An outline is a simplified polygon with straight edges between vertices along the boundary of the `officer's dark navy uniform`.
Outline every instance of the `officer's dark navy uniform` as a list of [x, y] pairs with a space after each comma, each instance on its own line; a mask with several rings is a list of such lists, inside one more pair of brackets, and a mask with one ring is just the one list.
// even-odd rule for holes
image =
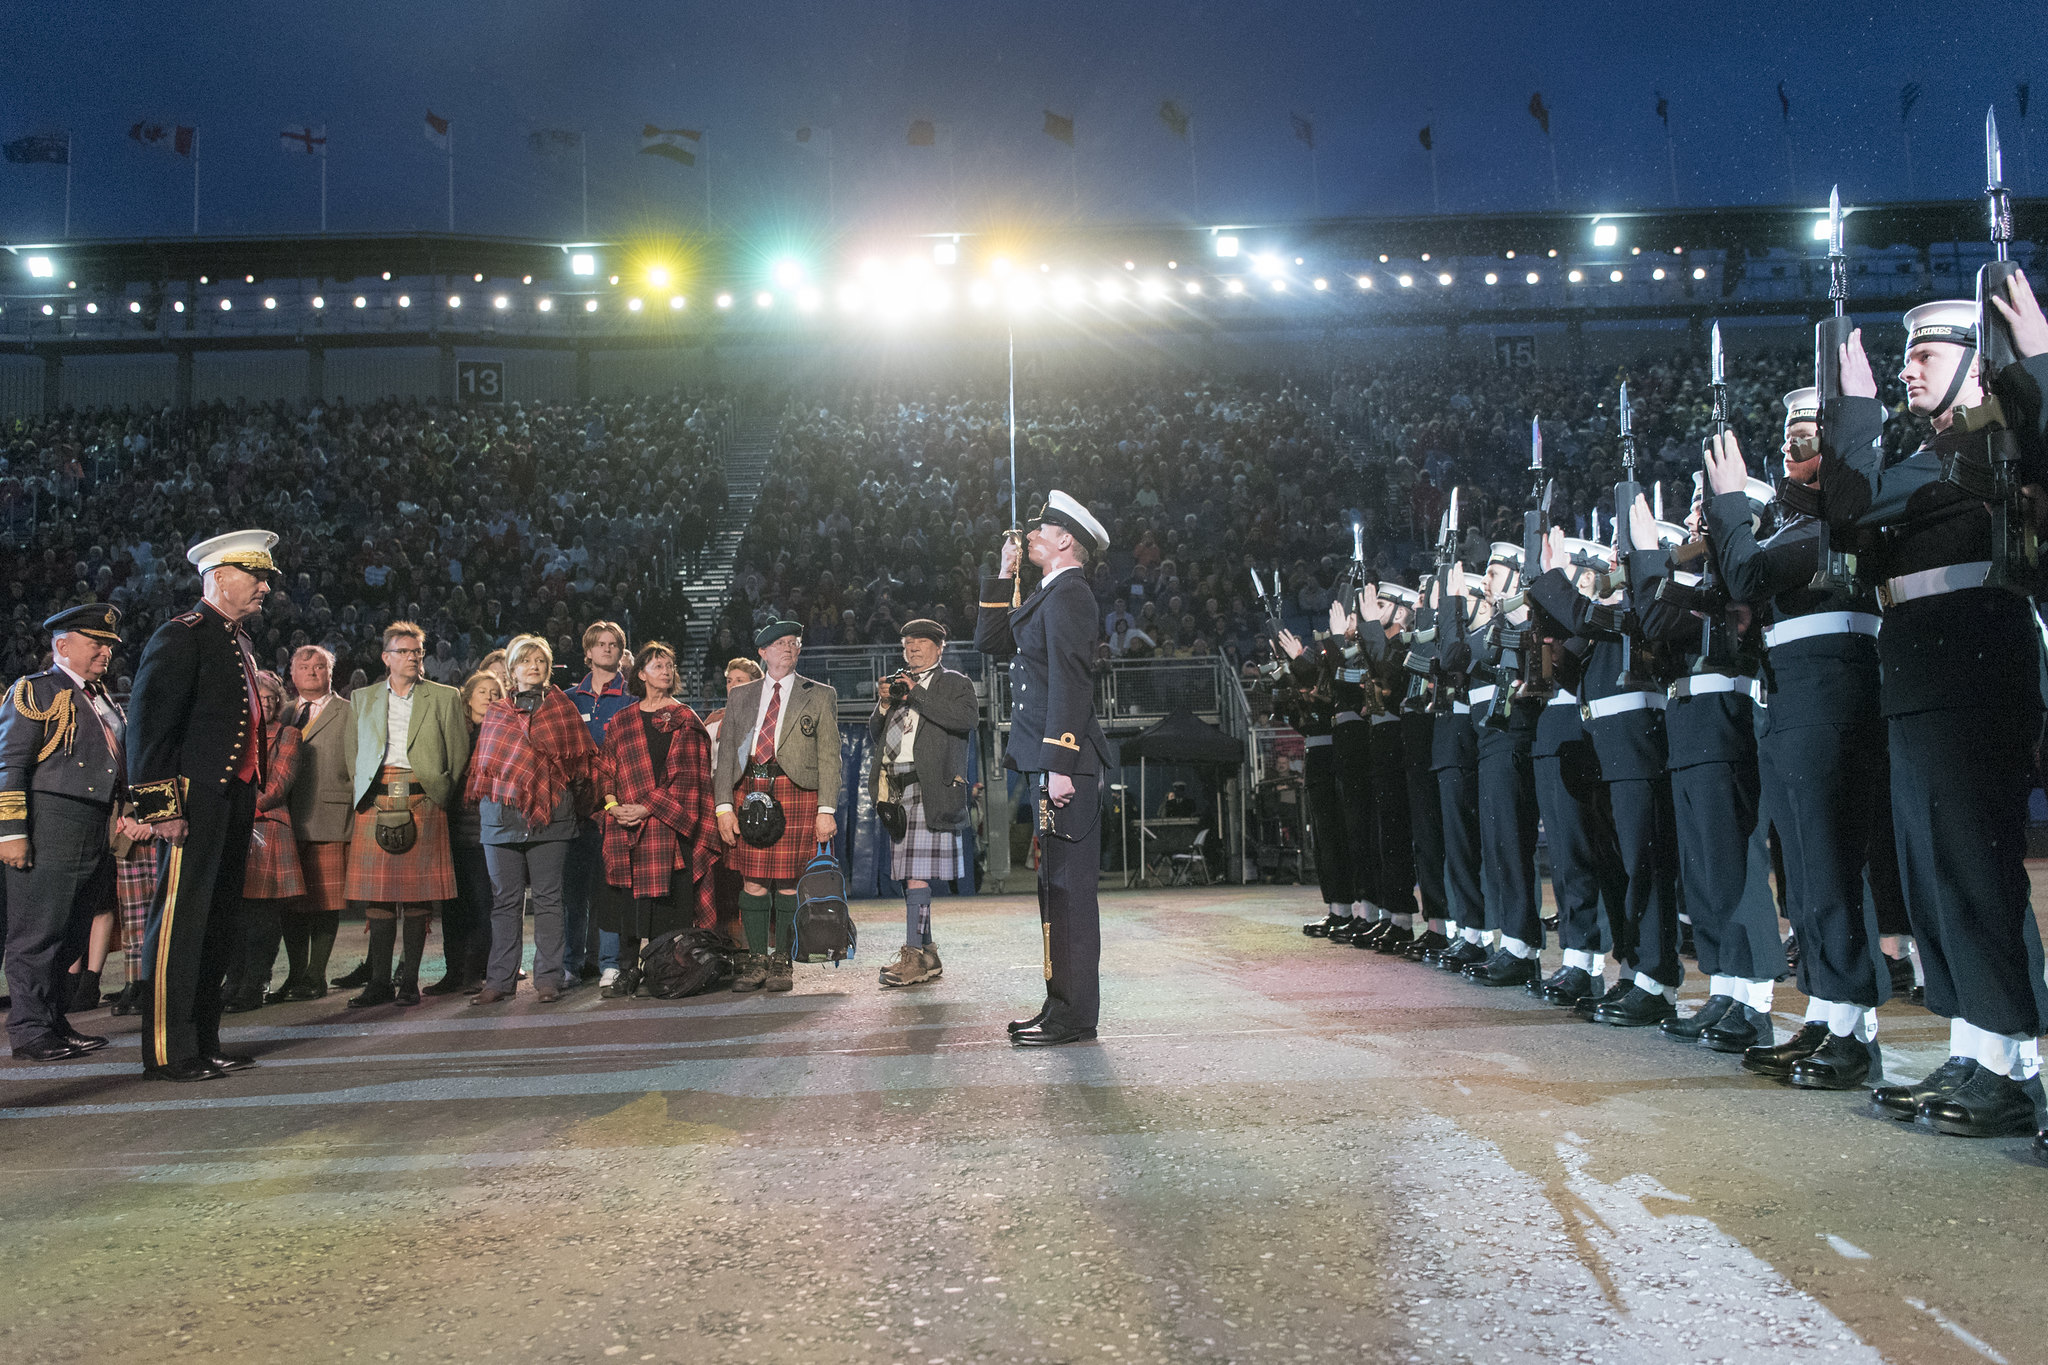
[[[1708, 500], [1707, 514], [1717, 571], [1730, 598], [1753, 604], [1766, 650], [1765, 697], [1758, 740], [1763, 819], [1775, 829], [1783, 852], [1787, 911], [1799, 944], [1796, 984], [1809, 997], [1811, 1022], [1826, 1021], [1833, 1038], [1872, 1037], [1875, 1009], [1890, 995], [1892, 979], [1879, 946], [1880, 933], [1907, 933], [1890, 813], [1889, 764], [1879, 701], [1878, 604], [1866, 578], [1852, 573], [1822, 521], [1779, 505], [1772, 530], [1760, 542], [1752, 528], [1756, 492], [1721, 493]], [[1835, 1042], [1806, 1027], [1785, 1048], [1805, 1055], [1786, 1058], [1784, 1079], [1812, 1088], [1845, 1088], [1868, 1080], [1870, 1049]], [[1881, 442], [1884, 408], [1875, 398], [1848, 398], [1837, 407], [1828, 441], [1842, 449]], [[1786, 430], [1816, 425], [1820, 414], [1816, 389], [1786, 394]]]
[[[1878, 446], [1822, 452], [1821, 511], [1835, 533], [1881, 532], [1861, 567], [1879, 584], [1881, 697], [1890, 748], [1892, 805], [1902, 884], [1925, 974], [1927, 1008], [1952, 1020], [1949, 1061], [1917, 1085], [1880, 1087], [1872, 1096], [1881, 1111], [1968, 1137], [2019, 1134], [2039, 1126], [2038, 1036], [2048, 1029], [2048, 991], [2025, 863], [2026, 810], [2042, 716], [2039, 622], [2019, 583], [2018, 546], [2001, 561], [1992, 521], [2007, 508], [1990, 500], [1990, 439], [1956, 411], [1978, 348], [1975, 305], [1958, 301], [1923, 305], [1906, 314], [1908, 373], [1921, 346], [1958, 358], [1957, 377], [1929, 409], [1942, 427], [1928, 444], [1888, 468]], [[2048, 380], [2048, 354], [2024, 358], [1991, 377], [1991, 387], [2020, 446], [2013, 486], [2048, 484], [2041, 393]]]
[[1345, 658], [1345, 641], [1339, 636], [1321, 641], [1322, 667], [1335, 709], [1331, 727], [1340, 809], [1351, 875], [1348, 899], [1355, 911], [1362, 909], [1368, 921], [1380, 920], [1382, 862], [1378, 842], [1378, 819], [1371, 761], [1370, 704], [1361, 658]]
[[[82, 680], [59, 660], [48, 670], [19, 679], [0, 707], [0, 847], [27, 845], [28, 867], [6, 867], [5, 969], [11, 1001], [7, 1027], [14, 1057], [55, 1062], [105, 1047], [106, 1038], [80, 1034], [65, 1014], [73, 992], [70, 969], [84, 954], [92, 918], [114, 907], [114, 867], [109, 848], [110, 819], [126, 787], [121, 737], [125, 721], [98, 679]], [[55, 637], [74, 633], [110, 647], [119, 645], [117, 609], [94, 603], [67, 609], [42, 623]]]
[[1466, 602], [1441, 604], [1437, 613], [1438, 685], [1430, 767], [1435, 775], [1443, 841], [1447, 923], [1456, 922], [1461, 936], [1429, 961], [1446, 970], [1459, 971], [1488, 957], [1480, 942], [1485, 928], [1485, 904], [1482, 886], [1478, 807], [1478, 735], [1466, 690], [1473, 652], [1483, 644], [1483, 630], [1469, 627]]
[[[1738, 633], [1716, 579], [1675, 568], [1668, 552], [1686, 537], [1682, 528], [1659, 523], [1664, 548], [1634, 552], [1642, 583], [1639, 598], [1646, 635], [1665, 641], [1677, 676], [1666, 691], [1665, 731], [1680, 879], [1693, 930], [1698, 968], [1709, 977], [1709, 1000], [1689, 1018], [1664, 1020], [1662, 1030], [1677, 1040], [1745, 1054], [1744, 1066], [1758, 1069], [1748, 1050], [1772, 1048], [1771, 987], [1786, 965], [1771, 880], [1766, 828], [1761, 822], [1755, 707], [1762, 648], [1754, 631]], [[1789, 1069], [1790, 1061], [1772, 1057], [1771, 1066]]]
[[1414, 611], [1414, 629], [1394, 636], [1390, 643], [1402, 676], [1389, 694], [1399, 697], [1399, 723], [1411, 848], [1417, 890], [1427, 927], [1409, 946], [1405, 956], [1416, 961], [1450, 946], [1444, 935], [1448, 914], [1442, 817], [1433, 762], [1436, 716], [1431, 704], [1428, 679], [1434, 656], [1434, 643], [1417, 638], [1433, 631], [1435, 612], [1410, 591], [1403, 599]]
[[[1500, 937], [1490, 958], [1466, 969], [1467, 978], [1487, 987], [1527, 986], [1540, 978], [1538, 959], [1544, 942], [1536, 864], [1538, 818], [1532, 745], [1541, 707], [1515, 704], [1512, 661], [1518, 658], [1524, 630], [1496, 614], [1487, 622], [1475, 661], [1475, 684], [1467, 692], [1477, 727], [1479, 818], [1482, 893], [1485, 905], [1485, 929]], [[1501, 597], [1511, 594], [1521, 570], [1522, 548], [1498, 541], [1491, 546], [1488, 569], [1500, 566], [1508, 571]]]
[[[152, 986], [141, 1046], [145, 1073], [176, 1080], [211, 1079], [250, 1060], [223, 1052], [219, 1033], [224, 975], [242, 944], [242, 887], [265, 760], [261, 705], [255, 690], [255, 667], [246, 634], [208, 601], [158, 627], [146, 646], [135, 677], [128, 739], [129, 781], [138, 820], [153, 824], [183, 818], [188, 831], [181, 845], [164, 845], [145, 941]], [[262, 576], [276, 573], [268, 550], [277, 538], [266, 531], [216, 537], [187, 553], [203, 574], [225, 564]]]
[[[1115, 759], [1095, 714], [1093, 666], [1101, 619], [1084, 571], [1070, 567], [1054, 571], [1013, 610], [1014, 580], [1003, 576], [983, 579], [975, 647], [991, 657], [1010, 659], [1011, 714], [1004, 764], [1030, 778], [1040, 840], [1039, 895], [1044, 941], [1047, 1001], [1038, 1016], [1013, 1026], [1013, 1039], [1025, 1045], [1056, 1044], [1094, 1037], [1098, 1021], [1100, 937], [1098, 898], [1101, 780]], [[1091, 558], [1108, 550], [1108, 534], [1084, 506], [1054, 489], [1038, 520], [1068, 529]], [[1071, 800], [1053, 807], [1044, 795], [1047, 775], [1064, 774], [1074, 779]]]
[[1393, 924], [1370, 946], [1384, 953], [1406, 955], [1421, 936], [1415, 932], [1417, 874], [1413, 854], [1405, 735], [1398, 703], [1406, 689], [1407, 679], [1398, 649], [1379, 623], [1360, 622], [1359, 662], [1365, 667], [1365, 690], [1370, 701], [1370, 766], [1375, 812], [1374, 840], [1379, 866], [1377, 905]]

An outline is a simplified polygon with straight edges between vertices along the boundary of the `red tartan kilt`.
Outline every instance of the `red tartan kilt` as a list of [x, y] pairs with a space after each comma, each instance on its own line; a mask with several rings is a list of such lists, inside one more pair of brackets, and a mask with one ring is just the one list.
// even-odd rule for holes
[[123, 949], [140, 954], [149, 910], [155, 893], [158, 877], [158, 842], [150, 841], [133, 845], [128, 855], [116, 858], [116, 893]]
[[289, 819], [276, 819], [261, 815], [254, 823], [245, 871], [243, 894], [245, 899], [281, 899], [303, 895], [304, 883]]
[[349, 853], [346, 880], [347, 900], [372, 904], [421, 903], [451, 899], [456, 895], [446, 813], [421, 796], [415, 796], [410, 804], [419, 829], [414, 847], [400, 856], [387, 853], [377, 843], [374, 830], [375, 810], [357, 812]]
[[[785, 776], [776, 776], [770, 789], [782, 807], [786, 822], [783, 836], [773, 847], [757, 848], [742, 839], [726, 851], [726, 865], [746, 878], [757, 882], [793, 881], [800, 877], [817, 852], [816, 824], [819, 802], [818, 792], [802, 790]], [[735, 792], [735, 809], [748, 792], [762, 789], [761, 779], [744, 779]]]
[[344, 841], [301, 841], [297, 847], [300, 869], [305, 884], [304, 897], [294, 908], [310, 912], [338, 912], [347, 909], [346, 885], [350, 844]]

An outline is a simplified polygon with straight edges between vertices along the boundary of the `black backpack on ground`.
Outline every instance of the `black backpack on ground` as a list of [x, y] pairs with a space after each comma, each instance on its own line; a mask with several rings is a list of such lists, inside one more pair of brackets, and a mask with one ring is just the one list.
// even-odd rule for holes
[[711, 930], [683, 929], [661, 935], [647, 943], [642, 954], [641, 984], [650, 996], [661, 999], [681, 999], [729, 986], [737, 972], [736, 949], [720, 934]]
[[827, 845], [822, 843], [797, 883], [799, 905], [795, 915], [793, 961], [837, 964], [854, 956], [858, 932], [849, 911], [846, 876]]

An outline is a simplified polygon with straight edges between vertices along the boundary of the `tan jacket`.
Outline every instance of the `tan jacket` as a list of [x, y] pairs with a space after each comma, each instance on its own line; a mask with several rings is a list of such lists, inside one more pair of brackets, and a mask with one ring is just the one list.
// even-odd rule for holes
[[[843, 772], [835, 690], [828, 685], [792, 673], [776, 750], [776, 761], [797, 787], [819, 793], [821, 813], [834, 811], [842, 791]], [[713, 795], [718, 809], [730, 809], [748, 757], [740, 752], [756, 723], [765, 690], [765, 678], [745, 684], [729, 693], [714, 760]]]
[[326, 704], [302, 734], [301, 767], [290, 794], [289, 805], [294, 835], [300, 842], [345, 842], [351, 838], [353, 827], [352, 790], [349, 769], [354, 733], [352, 706], [347, 699], [336, 694]]

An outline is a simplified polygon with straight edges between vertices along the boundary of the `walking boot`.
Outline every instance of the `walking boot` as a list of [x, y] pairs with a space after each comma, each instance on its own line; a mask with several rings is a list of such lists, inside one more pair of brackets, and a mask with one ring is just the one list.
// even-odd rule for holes
[[418, 982], [429, 926], [427, 915], [406, 915], [403, 920], [403, 957], [395, 980], [395, 1003], [402, 1006], [417, 1006], [422, 1002]]
[[375, 918], [368, 921], [370, 940], [366, 966], [368, 977], [364, 990], [347, 1001], [348, 1008], [364, 1008], [389, 1003], [397, 997], [392, 984], [392, 956], [398, 933], [398, 924], [396, 918]]
[[73, 993], [66, 1013], [84, 1013], [100, 1008], [102, 1003], [101, 972], [83, 968], [76, 974]]
[[768, 955], [750, 952], [740, 955], [739, 967], [730, 988], [735, 993], [749, 993], [762, 990], [767, 983]]

